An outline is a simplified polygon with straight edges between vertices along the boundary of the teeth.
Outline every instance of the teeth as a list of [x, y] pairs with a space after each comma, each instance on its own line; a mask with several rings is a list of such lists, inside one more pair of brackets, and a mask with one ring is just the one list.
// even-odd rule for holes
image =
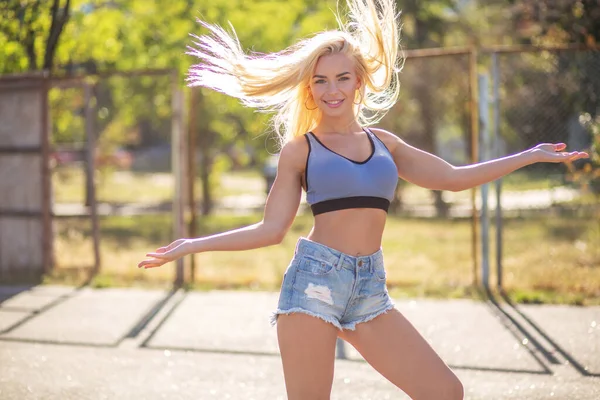
[[342, 100], [337, 100], [335, 101], [325, 101], [325, 103], [329, 104], [336, 105], [342, 102]]

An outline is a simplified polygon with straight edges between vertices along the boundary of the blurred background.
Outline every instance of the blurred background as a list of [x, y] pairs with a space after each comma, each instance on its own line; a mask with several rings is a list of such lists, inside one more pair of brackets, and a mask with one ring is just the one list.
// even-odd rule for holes
[[[44, 282], [106, 286], [168, 286], [175, 282], [192, 288], [278, 290], [298, 237], [309, 232], [313, 218], [303, 203], [292, 229], [280, 246], [242, 252], [201, 254], [153, 271], [140, 271], [135, 267], [147, 252], [183, 236], [202, 236], [258, 222], [276, 171], [277, 147], [266, 116], [215, 92], [185, 87], [186, 71], [195, 60], [184, 53], [192, 41], [189, 33], [203, 34], [195, 17], [227, 27], [230, 21], [246, 51], [274, 52], [318, 31], [335, 28], [336, 1], [314, 0], [199, 0], [29, 1], [8, 0], [0, 2], [0, 279], [4, 282]], [[600, 304], [600, 51], [600, 4], [596, 1], [411, 0], [400, 2], [404, 63], [399, 101], [378, 126], [391, 131], [413, 145], [436, 154], [457, 166], [521, 151], [541, 142], [565, 142], [571, 150], [589, 150], [592, 159], [568, 165], [532, 165], [484, 188], [457, 193], [432, 192], [400, 181], [384, 237], [389, 289], [396, 296], [473, 297], [478, 286], [502, 287], [514, 301], [533, 303]]]

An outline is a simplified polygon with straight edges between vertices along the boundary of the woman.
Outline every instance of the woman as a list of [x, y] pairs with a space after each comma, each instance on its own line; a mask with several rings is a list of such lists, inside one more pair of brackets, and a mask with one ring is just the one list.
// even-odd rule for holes
[[189, 84], [207, 87], [238, 98], [246, 105], [275, 112], [274, 125], [282, 144], [276, 179], [266, 201], [263, 221], [254, 225], [202, 238], [180, 239], [152, 253], [138, 265], [144, 268], [157, 267], [186, 255], [199, 252], [246, 250], [280, 243], [293, 222], [304, 188], [314, 216], [314, 226], [307, 238], [300, 238], [293, 258], [284, 276], [277, 310], [274, 314], [288, 399], [329, 399], [333, 379], [336, 338], [341, 338], [353, 345], [374, 368], [413, 399], [463, 399], [463, 389], [460, 381], [407, 320], [395, 309], [386, 289], [381, 242], [388, 209], [399, 177], [428, 189], [459, 191], [492, 181], [523, 166], [537, 162], [562, 162], [588, 156], [578, 152], [565, 153], [565, 144], [542, 144], [518, 154], [470, 166], [454, 167], [437, 157], [410, 146], [393, 134], [380, 129], [368, 129], [397, 101], [400, 63], [397, 52], [399, 37], [393, 0], [349, 0], [349, 23], [338, 31], [322, 32], [279, 53], [245, 55], [236, 37], [215, 26], [202, 23], [211, 33], [196, 38], [195, 46], [188, 53], [200, 58], [201, 63], [190, 69]]

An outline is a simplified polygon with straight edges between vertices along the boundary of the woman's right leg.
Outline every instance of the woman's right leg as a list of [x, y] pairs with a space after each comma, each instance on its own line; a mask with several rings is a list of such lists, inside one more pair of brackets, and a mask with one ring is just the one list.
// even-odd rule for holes
[[277, 317], [277, 330], [278, 340], [282, 361], [288, 400], [328, 400], [330, 396], [334, 373], [335, 350], [338, 330], [335, 326], [318, 318], [303, 313], [293, 313], [288, 315], [282, 314]]

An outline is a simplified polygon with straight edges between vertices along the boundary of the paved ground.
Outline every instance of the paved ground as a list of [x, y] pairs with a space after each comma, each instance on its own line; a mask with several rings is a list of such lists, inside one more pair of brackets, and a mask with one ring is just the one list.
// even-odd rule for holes
[[[100, 289], [39, 286], [35, 287], [0, 287], [0, 399], [270, 399], [285, 399], [285, 393], [275, 333], [267, 321], [277, 302], [277, 292], [196, 292], [125, 289]], [[600, 307], [534, 306], [513, 306], [503, 301], [474, 302], [465, 300], [438, 301], [416, 299], [397, 301], [397, 308], [407, 316], [462, 379], [468, 399], [600, 399]], [[402, 393], [372, 369], [350, 345], [342, 344], [339, 348], [332, 399], [408, 399]]]

